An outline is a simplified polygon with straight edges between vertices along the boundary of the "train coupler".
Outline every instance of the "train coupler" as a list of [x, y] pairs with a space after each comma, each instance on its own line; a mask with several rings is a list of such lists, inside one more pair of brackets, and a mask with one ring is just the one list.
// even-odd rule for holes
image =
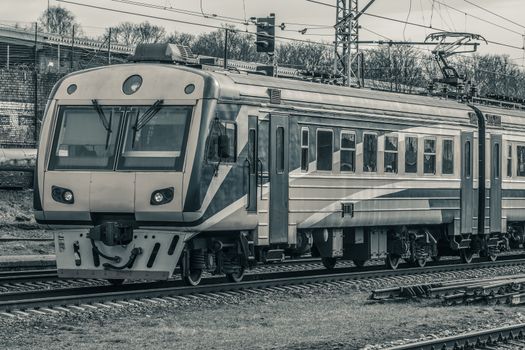
[[108, 222], [95, 226], [89, 230], [87, 237], [95, 241], [99, 241], [103, 242], [106, 246], [127, 245], [132, 241], [133, 237], [133, 227], [129, 224], [122, 223], [116, 222]]

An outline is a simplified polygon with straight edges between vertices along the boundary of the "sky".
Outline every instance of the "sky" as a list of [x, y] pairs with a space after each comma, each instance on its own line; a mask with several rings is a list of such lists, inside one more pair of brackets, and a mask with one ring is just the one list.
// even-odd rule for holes
[[[525, 1], [521, 0], [376, 0], [366, 13], [415, 23], [449, 31], [465, 31], [480, 34], [493, 43], [479, 47], [480, 53], [508, 54], [515, 64], [525, 65], [524, 37], [525, 33]], [[202, 12], [210, 18], [214, 15], [231, 17], [242, 21], [246, 18], [266, 16], [270, 13], [276, 13], [276, 23], [286, 22], [286, 31], [277, 30], [277, 36], [316, 41], [333, 42], [333, 26], [335, 22], [335, 8], [303, 0], [113, 0], [67, 0], [74, 2], [177, 20], [220, 26], [223, 20], [189, 15], [172, 11], [179, 9], [201, 12], [200, 5], [202, 1]], [[97, 35], [102, 33], [106, 27], [114, 26], [124, 21], [139, 22], [146, 20], [155, 24], [164, 26], [168, 32], [177, 31], [197, 34], [214, 30], [204, 27], [86, 7], [54, 0], [49, 0], [50, 6], [59, 5], [67, 8], [73, 12], [83, 27], [86, 34]], [[360, 18], [360, 40], [383, 40], [387, 38], [393, 40], [423, 41], [432, 30], [403, 24], [365, 15]], [[15, 22], [34, 22], [48, 6], [48, 0], [0, 0], [0, 24], [11, 24]], [[154, 9], [129, 4], [130, 1], [139, 3], [156, 5], [163, 8]], [[254, 32], [255, 27], [236, 24], [237, 28]], [[474, 6], [474, 3], [501, 16], [499, 17]], [[335, 6], [336, 0], [318, 0]], [[361, 8], [370, 0], [359, 0]], [[304, 27], [308, 28], [305, 35], [298, 33]], [[509, 46], [496, 45], [496, 41]], [[482, 22], [479, 18], [493, 23]], [[500, 17], [516, 22], [512, 23]]]

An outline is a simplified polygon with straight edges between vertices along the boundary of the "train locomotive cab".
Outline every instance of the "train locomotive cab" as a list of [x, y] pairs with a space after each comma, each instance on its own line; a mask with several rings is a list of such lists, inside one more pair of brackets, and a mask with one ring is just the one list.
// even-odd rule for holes
[[[231, 141], [226, 130], [216, 120], [215, 106], [217, 97], [217, 82], [199, 71], [162, 63], [163, 58], [173, 59], [172, 46], [158, 45], [151, 51], [136, 51], [136, 61], [159, 61], [127, 64], [87, 70], [67, 76], [56, 85], [48, 103], [41, 133], [35, 188], [35, 215], [38, 222], [58, 229], [55, 238], [58, 273], [63, 277], [104, 278], [114, 281], [126, 279], [169, 279], [179, 263], [184, 277], [192, 284], [197, 284], [206, 265], [211, 272], [224, 272], [233, 280], [241, 279], [246, 263], [240, 264], [237, 252], [247, 248], [247, 238], [243, 236], [230, 239], [226, 232], [224, 240], [194, 240], [189, 244], [191, 238], [202, 231], [204, 193], [200, 189], [204, 154], [217, 158], [216, 162], [209, 162], [208, 182], [218, 171], [217, 162], [236, 155], [228, 154]], [[226, 257], [218, 269], [216, 261], [203, 252], [209, 245]], [[209, 130], [216, 128], [215, 137], [207, 142]], [[235, 254], [229, 256], [226, 252], [234, 250]]]

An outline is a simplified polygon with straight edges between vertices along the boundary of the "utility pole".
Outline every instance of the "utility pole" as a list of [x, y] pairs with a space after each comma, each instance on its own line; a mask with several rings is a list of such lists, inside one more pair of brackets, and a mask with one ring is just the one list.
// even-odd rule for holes
[[223, 64], [223, 68], [226, 70], [228, 66], [227, 64], [228, 54], [228, 47], [229, 33], [229, 29], [227, 28], [225, 28], [225, 37], [224, 41]]
[[112, 32], [112, 28], [110, 27], [108, 31], [108, 41], [107, 58], [107, 64], [110, 65], [111, 65], [111, 42]]
[[334, 74], [337, 77], [343, 77], [343, 83], [347, 86], [355, 85], [360, 86], [364, 77], [360, 76], [361, 67], [358, 67], [358, 60], [362, 62], [363, 60], [359, 60], [359, 18], [376, 0], [371, 0], [359, 11], [358, 0], [337, 0], [336, 13], [335, 38], [335, 51]]

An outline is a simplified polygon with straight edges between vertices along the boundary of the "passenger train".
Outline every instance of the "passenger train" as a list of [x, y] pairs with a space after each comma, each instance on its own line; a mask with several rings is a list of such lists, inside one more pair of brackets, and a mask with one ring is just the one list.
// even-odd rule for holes
[[369, 259], [384, 259], [388, 266], [396, 269], [401, 260], [423, 267], [427, 261], [447, 255], [459, 256], [468, 264], [475, 253], [493, 261], [502, 250], [520, 247], [524, 240], [525, 208], [525, 116], [524, 110], [469, 104], [441, 98], [360, 89], [252, 74], [213, 67], [173, 64], [176, 45], [139, 45], [130, 63], [101, 67], [70, 74], [57, 83], [49, 98], [41, 130], [35, 181], [34, 209], [37, 222], [56, 228], [55, 244], [59, 277], [103, 278], [117, 284], [126, 279], [169, 280], [177, 269], [188, 284], [197, 285], [205, 271], [225, 275], [232, 281], [240, 281], [246, 269], [254, 265], [309, 254], [320, 257], [327, 268], [332, 269], [339, 259], [350, 259], [360, 267]]

